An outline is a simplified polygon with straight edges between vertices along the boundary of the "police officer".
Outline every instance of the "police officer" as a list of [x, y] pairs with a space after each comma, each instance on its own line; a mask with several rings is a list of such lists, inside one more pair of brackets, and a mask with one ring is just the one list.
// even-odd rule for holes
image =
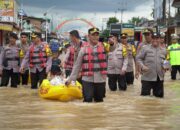
[[136, 50], [134, 46], [134, 45], [128, 43], [128, 37], [127, 33], [122, 33], [121, 36], [121, 43], [127, 48], [128, 62], [128, 63], [125, 75], [126, 79], [127, 86], [128, 85], [129, 85], [133, 84], [134, 80], [134, 63], [136, 54]]
[[143, 46], [142, 50], [139, 52], [136, 58], [137, 62], [140, 66], [142, 75], [141, 80], [142, 85], [141, 94], [143, 96], [151, 95], [151, 90], [153, 90], [153, 95], [157, 97], [161, 97], [161, 99], [164, 95], [164, 84], [163, 86], [164, 79], [164, 75], [165, 71], [163, 67], [163, 61], [165, 60], [166, 56], [166, 49], [160, 47], [159, 44], [160, 35], [159, 34], [155, 34], [157, 35], [154, 35], [152, 40], [150, 44]]
[[82, 73], [82, 80], [83, 92], [84, 102], [92, 102], [93, 100], [96, 102], [103, 102], [105, 86], [107, 71], [107, 65], [106, 56], [103, 44], [99, 42], [99, 29], [97, 28], [90, 28], [88, 31], [88, 37], [89, 39], [87, 44], [82, 47], [78, 55], [77, 61], [76, 61], [71, 74], [68, 80], [67, 80], [66, 84], [68, 84], [72, 81], [75, 81], [77, 78], [80, 71], [81, 69]]
[[177, 42], [179, 37], [175, 34], [172, 34], [171, 37], [172, 41], [171, 39], [171, 44], [172, 45], [168, 46], [168, 53], [171, 66], [172, 66], [171, 77], [172, 80], [176, 80], [176, 75], [178, 70], [180, 74], [180, 44]]
[[[20, 36], [21, 36], [21, 42], [18, 46], [20, 49], [20, 54], [21, 64], [22, 62], [22, 61], [24, 57], [25, 56], [27, 51], [28, 51], [29, 46], [28, 39], [28, 34], [24, 32], [22, 32]], [[24, 68], [24, 73], [22, 74], [20, 74], [20, 78], [22, 79], [22, 85], [27, 85], [28, 84], [29, 74], [29, 68], [27, 64], [26, 64]]]
[[11, 87], [12, 87], [16, 88], [18, 84], [19, 75], [20, 59], [20, 50], [16, 44], [16, 40], [18, 39], [17, 34], [16, 34], [12, 32], [11, 34], [10, 32], [9, 41], [10, 39], [9, 45], [8, 45], [5, 47], [4, 48], [1, 55], [0, 62], [0, 73], [2, 73], [2, 79], [1, 86], [7, 86], [9, 82], [10, 77], [11, 79]]
[[37, 89], [38, 82], [42, 83], [43, 79], [45, 79], [47, 75], [48, 72], [50, 71], [52, 62], [51, 56], [51, 52], [49, 46], [41, 41], [41, 33], [34, 33], [32, 36], [34, 42], [29, 48], [22, 62], [20, 71], [23, 73], [25, 72], [25, 68], [27, 64], [28, 64], [30, 68], [31, 78], [31, 88], [33, 89]]
[[[138, 46], [136, 51], [137, 55], [141, 50], [144, 45], [146, 45], [151, 44], [153, 33], [154, 33], [152, 29], [150, 28], [145, 28], [143, 32], [144, 38], [145, 39], [143, 43], [142, 41]], [[138, 69], [140, 69], [138, 65], [139, 64], [136, 64], [135, 69], [135, 76], [137, 80], [138, 78], [140, 73], [139, 72], [140, 70]]]
[[[64, 65], [66, 76], [66, 77], [70, 76], [73, 66], [78, 56], [78, 54], [80, 50], [80, 49], [83, 45], [84, 43], [81, 41], [80, 36], [77, 30], [72, 30], [70, 33], [71, 45], [68, 49], [66, 53], [64, 61]], [[81, 82], [81, 76], [79, 73], [78, 80], [81, 84], [82, 80]]]
[[125, 74], [127, 70], [128, 59], [127, 55], [127, 51], [126, 46], [121, 43], [118, 42], [118, 34], [113, 34], [109, 36], [108, 43], [110, 44], [111, 48], [109, 53], [108, 54], [108, 84], [111, 91], [116, 91], [117, 89], [117, 81], [118, 83], [119, 90], [126, 90], [127, 86], [126, 83], [126, 79]]

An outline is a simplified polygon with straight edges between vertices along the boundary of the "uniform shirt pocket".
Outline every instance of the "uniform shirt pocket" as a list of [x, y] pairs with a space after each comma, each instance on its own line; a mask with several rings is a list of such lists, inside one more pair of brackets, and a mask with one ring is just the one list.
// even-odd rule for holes
[[112, 60], [113, 59], [113, 55], [114, 54], [110, 53], [108, 55], [108, 60]]
[[122, 51], [117, 51], [116, 55], [117, 59], [122, 59], [123, 58]]

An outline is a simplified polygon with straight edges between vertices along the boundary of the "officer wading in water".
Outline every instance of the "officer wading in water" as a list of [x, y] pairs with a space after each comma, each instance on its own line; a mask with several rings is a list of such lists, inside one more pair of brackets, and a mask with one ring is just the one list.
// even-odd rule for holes
[[128, 37], [127, 33], [122, 33], [121, 36], [121, 42], [126, 48], [127, 49], [128, 63], [125, 75], [126, 79], [127, 86], [128, 85], [132, 85], [134, 82], [134, 63], [136, 54], [136, 50], [134, 46], [134, 45], [129, 44], [128, 41]]
[[153, 95], [156, 97], [164, 97], [164, 84], [163, 86], [164, 79], [164, 75], [167, 68], [165, 68], [163, 67], [163, 63], [166, 58], [166, 49], [161, 47], [160, 46], [160, 35], [158, 34], [154, 34], [153, 38], [150, 44], [143, 46], [141, 51], [138, 54], [136, 58], [137, 62], [140, 67], [142, 76], [141, 79], [142, 87], [141, 91], [141, 95], [144, 96], [151, 95], [151, 88], [153, 91]]
[[23, 60], [21, 65], [20, 72], [23, 73], [25, 72], [25, 67], [28, 63], [30, 69], [31, 77], [31, 88], [33, 89], [37, 89], [38, 81], [41, 84], [44, 78], [45, 79], [47, 77], [47, 73], [50, 71], [52, 63], [51, 52], [49, 46], [41, 41], [41, 33], [34, 33], [32, 36], [34, 42], [29, 48]]
[[16, 34], [12, 32], [9, 37], [10, 39], [10, 44], [5, 47], [4, 48], [1, 55], [0, 60], [0, 73], [2, 74], [1, 85], [2, 86], [7, 86], [9, 82], [9, 81], [11, 77], [11, 87], [16, 88], [17, 88], [18, 83], [19, 79], [19, 75], [20, 61], [20, 50], [16, 44], [16, 40], [18, 39], [17, 34]]
[[[26, 53], [27, 52], [29, 47], [28, 38], [28, 34], [24, 32], [22, 32], [20, 36], [21, 36], [21, 43], [18, 45], [20, 49], [20, 58], [21, 64], [24, 57], [25, 57]], [[20, 74], [20, 78], [22, 79], [21, 82], [22, 80], [22, 85], [27, 85], [28, 84], [29, 74], [29, 68], [28, 63], [24, 68], [24, 73], [22, 74]]]
[[[64, 65], [66, 76], [66, 77], [70, 76], [70, 75], [72, 71], [73, 66], [77, 59], [79, 52], [81, 48], [81, 46], [82, 48], [84, 44], [83, 40], [82, 42], [79, 34], [77, 30], [72, 30], [70, 33], [71, 45], [72, 46], [68, 47], [64, 60]], [[81, 74], [79, 73], [77, 80], [81, 83], [82, 83]]]
[[171, 74], [171, 78], [172, 80], [176, 80], [176, 76], [178, 71], [180, 75], [180, 44], [178, 42], [179, 37], [175, 34], [172, 34], [171, 36], [172, 40], [171, 41], [171, 45], [168, 46], [168, 58], [170, 61], [170, 63], [172, 67]]
[[118, 42], [118, 34], [113, 34], [109, 36], [108, 43], [110, 44], [111, 48], [109, 53], [108, 54], [108, 84], [111, 91], [116, 91], [117, 89], [117, 81], [118, 83], [119, 90], [121, 90], [125, 91], [127, 88], [126, 82], [126, 78], [125, 75], [128, 63], [127, 50], [125, 46], [121, 43]]
[[82, 71], [82, 80], [83, 92], [84, 102], [92, 102], [93, 100], [96, 102], [103, 102], [104, 95], [105, 91], [105, 86], [107, 70], [107, 65], [106, 56], [103, 44], [100, 42], [99, 41], [99, 29], [97, 28], [92, 28], [88, 30], [88, 34], [89, 42], [84, 45], [81, 49], [78, 55], [77, 60], [74, 65], [73, 68], [72, 72], [69, 78], [66, 82], [67, 86], [71, 81], [75, 81], [77, 78], [80, 71]]

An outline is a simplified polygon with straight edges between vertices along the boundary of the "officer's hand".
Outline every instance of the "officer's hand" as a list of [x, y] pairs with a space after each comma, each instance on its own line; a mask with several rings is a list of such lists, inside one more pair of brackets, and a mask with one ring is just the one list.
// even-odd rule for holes
[[25, 71], [24, 68], [20, 68], [20, 72], [22, 75]]
[[65, 83], [66, 86], [68, 86], [71, 82], [72, 81], [68, 79]]
[[125, 75], [126, 71], [125, 70], [121, 70], [120, 73], [120, 75]]
[[142, 68], [142, 71], [146, 72], [150, 69], [148, 67], [144, 65]]
[[139, 77], [139, 72], [135, 72], [135, 78], [138, 79]]
[[112, 45], [114, 44], [114, 40], [111, 38], [109, 38], [108, 43]]

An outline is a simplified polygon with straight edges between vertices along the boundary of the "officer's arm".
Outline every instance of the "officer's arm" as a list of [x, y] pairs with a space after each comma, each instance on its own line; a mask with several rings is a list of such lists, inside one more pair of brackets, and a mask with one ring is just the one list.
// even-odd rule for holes
[[72, 72], [69, 79], [72, 81], [75, 81], [76, 80], [81, 69], [84, 52], [84, 50], [82, 47], [79, 53], [76, 61], [73, 67]]
[[5, 51], [4, 48], [1, 52], [0, 57], [0, 70], [4, 69], [3, 68], [3, 61], [4, 57], [5, 53], [4, 55]]
[[128, 58], [127, 49], [124, 45], [122, 51], [123, 57], [124, 57], [122, 70], [125, 71], [126, 71], [128, 64]]
[[70, 54], [70, 49], [67, 49], [67, 51], [64, 58], [64, 63], [68, 62], [68, 61]]
[[25, 55], [25, 56], [22, 61], [20, 69], [21, 68], [25, 68], [23, 67], [27, 64], [29, 64], [30, 50], [29, 52], [30, 48], [30, 46], [28, 50]]
[[166, 60], [170, 60], [170, 50], [168, 46], [166, 56]]
[[134, 45], [132, 45], [132, 52], [135, 64], [136, 64], [136, 49]]
[[143, 62], [145, 58], [146, 52], [145, 48], [143, 47], [141, 51], [137, 54], [136, 58], [136, 62], [140, 67], [141, 69], [144, 65]]
[[53, 57], [49, 56], [47, 57], [47, 61], [46, 65], [47, 64], [46, 68], [46, 72], [47, 74], [50, 70], [52, 65], [52, 58]]

